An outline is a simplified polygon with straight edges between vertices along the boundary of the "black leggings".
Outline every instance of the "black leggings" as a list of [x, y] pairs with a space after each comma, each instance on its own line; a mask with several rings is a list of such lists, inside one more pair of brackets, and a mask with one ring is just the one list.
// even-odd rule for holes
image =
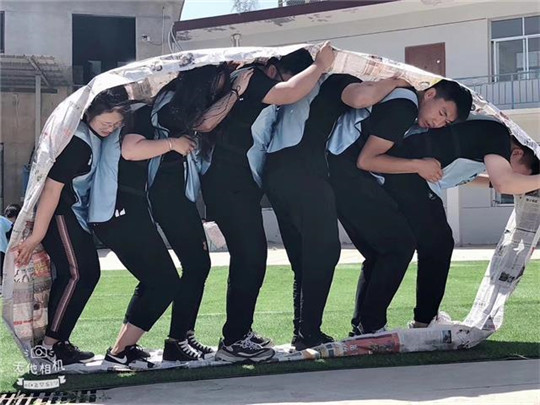
[[414, 312], [414, 319], [419, 322], [428, 323], [437, 315], [440, 304], [443, 298], [451, 262], [451, 258], [454, 246], [452, 231], [447, 221], [442, 200], [431, 191], [426, 181], [417, 175], [395, 175], [387, 176], [384, 187], [398, 203], [400, 209], [406, 217], [417, 241], [418, 268], [416, 296], [416, 306]]
[[172, 314], [169, 337], [176, 339], [183, 340], [189, 330], [194, 330], [197, 316], [202, 299], [206, 280], [211, 266], [207, 242], [201, 220], [195, 204], [185, 197], [183, 165], [180, 163], [166, 170], [160, 169], [150, 190], [150, 198], [153, 215], [163, 231], [171, 247], [181, 262], [182, 272], [179, 289], [173, 301]]
[[49, 256], [54, 267], [53, 277], [48, 306], [48, 323], [46, 331], [46, 336], [63, 341], [69, 340], [74, 327], [99, 280], [100, 274], [100, 264], [92, 236], [82, 228], [73, 212], [69, 211], [64, 215], [55, 215], [52, 219], [43, 242], [44, 247]]
[[414, 253], [415, 243], [413, 234], [405, 218], [395, 202], [370, 173], [357, 169], [355, 163], [341, 156], [329, 155], [328, 159], [332, 185], [335, 193], [340, 221], [355, 246], [365, 258], [357, 288], [355, 308], [352, 324], [356, 326], [361, 324], [365, 331], [372, 331], [382, 328], [387, 322], [387, 310], [402, 280]]
[[99, 239], [115, 253], [126, 268], [136, 277], [139, 282], [129, 303], [124, 322], [132, 324], [146, 331], [150, 330], [172, 301], [176, 295], [179, 287], [179, 278], [177, 270], [159, 233], [149, 213], [147, 200], [143, 197], [127, 193], [119, 192], [117, 204], [118, 209], [123, 215], [115, 217], [104, 223], [94, 224], [94, 230]]
[[264, 186], [275, 212], [285, 248], [294, 273], [293, 299], [294, 303], [294, 332], [305, 336], [318, 332], [321, 327], [323, 314], [331, 285], [335, 268], [338, 262], [341, 248], [340, 244], [334, 194], [328, 181], [324, 176], [312, 173], [309, 169], [299, 168], [291, 171], [267, 170], [264, 179]]
[[265, 276], [267, 253], [267, 243], [264, 229], [260, 203], [263, 193], [253, 180], [250, 168], [217, 162], [214, 162], [203, 178], [203, 193], [210, 219], [215, 220], [225, 238], [230, 256], [229, 275], [227, 293], [227, 319], [223, 329], [224, 340], [227, 345], [239, 340], [251, 330], [257, 298]]

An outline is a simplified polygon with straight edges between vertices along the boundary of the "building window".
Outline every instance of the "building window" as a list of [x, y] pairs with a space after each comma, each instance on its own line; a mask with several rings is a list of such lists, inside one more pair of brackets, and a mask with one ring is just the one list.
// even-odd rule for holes
[[510, 194], [501, 194], [497, 192], [493, 189], [492, 192], [492, 206], [496, 207], [501, 206], [513, 206], [514, 204], [514, 196]]
[[515, 79], [530, 79], [540, 77], [540, 15], [535, 16], [524, 17], [491, 22], [491, 35], [493, 62], [493, 73], [499, 76], [498, 79], [503, 81]]
[[0, 53], [4, 53], [5, 51], [5, 12], [1, 11], [0, 14]]

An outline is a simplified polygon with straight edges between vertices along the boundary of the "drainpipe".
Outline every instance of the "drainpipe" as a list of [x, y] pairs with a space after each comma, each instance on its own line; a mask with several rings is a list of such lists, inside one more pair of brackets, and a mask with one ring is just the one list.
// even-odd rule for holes
[[36, 74], [35, 79], [35, 146], [37, 149], [38, 141], [41, 131], [41, 76]]
[[233, 44], [233, 47], [239, 47], [240, 45], [241, 34], [239, 33], [235, 33], [231, 35], [231, 39]]

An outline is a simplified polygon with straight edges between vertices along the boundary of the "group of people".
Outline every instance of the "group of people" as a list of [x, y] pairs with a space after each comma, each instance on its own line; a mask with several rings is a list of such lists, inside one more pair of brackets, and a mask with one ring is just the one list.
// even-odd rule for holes
[[[385, 329], [387, 309], [416, 250], [418, 254], [417, 302], [411, 327], [426, 327], [437, 315], [448, 275], [453, 241], [441, 198], [441, 190], [465, 182], [487, 169], [491, 183], [499, 192], [519, 194], [540, 188], [537, 159], [531, 151], [512, 140], [508, 129], [501, 123], [482, 117], [467, 120], [472, 105], [471, 93], [454, 81], [443, 80], [424, 91], [415, 91], [408, 83], [396, 77], [368, 83], [348, 74], [327, 74], [334, 60], [334, 49], [326, 42], [314, 58], [305, 48], [264, 63], [253, 63], [231, 71], [229, 64], [203, 66], [184, 72], [161, 89], [149, 105], [133, 104], [122, 87], [99, 93], [85, 113], [71, 141], [54, 162], [41, 194], [31, 235], [14, 248], [17, 265], [27, 265], [36, 246], [41, 242], [55, 267], [48, 308], [48, 324], [43, 344], [52, 359], [62, 360], [64, 365], [89, 362], [95, 354], [80, 350], [68, 339], [100, 276], [99, 262], [92, 235], [96, 235], [138, 280], [115, 345], [107, 350], [104, 362], [131, 367], [153, 367], [149, 352], [136, 344], [172, 303], [170, 333], [164, 344], [163, 361], [195, 361], [214, 350], [196, 340], [195, 324], [211, 264], [205, 233], [195, 203], [201, 190], [209, 217], [216, 222], [224, 236], [230, 255], [225, 324], [215, 359], [231, 362], [258, 362], [271, 359], [275, 354], [272, 340], [251, 330], [256, 302], [266, 269], [267, 247], [261, 211], [261, 199], [265, 193], [272, 204], [294, 275], [293, 349], [301, 350], [334, 340], [320, 330], [323, 314], [340, 250], [338, 219], [365, 259], [358, 285], [351, 336], [373, 333]], [[182, 273], [180, 277], [157, 226], [181, 262]]]

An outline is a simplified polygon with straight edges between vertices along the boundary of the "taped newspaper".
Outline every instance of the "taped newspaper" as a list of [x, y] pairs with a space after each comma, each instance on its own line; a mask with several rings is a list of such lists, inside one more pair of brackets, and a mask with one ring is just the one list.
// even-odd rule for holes
[[[459, 349], [472, 347], [484, 340], [502, 325], [505, 302], [518, 284], [540, 235], [540, 209], [539, 196], [538, 192], [516, 197], [514, 210], [487, 270], [470, 313], [464, 321], [435, 324], [426, 329], [397, 330], [327, 344], [312, 350], [289, 354], [287, 349], [279, 350], [273, 361], [289, 361], [382, 353]], [[48, 173], [56, 158], [69, 142], [85, 110], [97, 94], [108, 88], [123, 85], [132, 100], [150, 100], [162, 87], [182, 71], [209, 64], [224, 62], [248, 63], [256, 60], [263, 61], [275, 56], [281, 56], [303, 47], [315, 54], [319, 46], [305, 44], [274, 48], [246, 47], [185, 51], [136, 62], [101, 74], [60, 103], [48, 119], [41, 134], [34, 158], [23, 206], [13, 229], [10, 245], [17, 245], [32, 228], [35, 208]], [[47, 304], [50, 285], [50, 272], [49, 259], [40, 246], [35, 252], [29, 265], [24, 267], [15, 267], [13, 254], [8, 251], [4, 262], [3, 317], [23, 353], [30, 353], [32, 347], [40, 342], [44, 335], [47, 319]], [[331, 73], [350, 73], [364, 80], [378, 80], [389, 77], [403, 77], [419, 91], [436, 83], [441, 77], [408, 65], [374, 55], [338, 50]], [[473, 92], [474, 109], [476, 113], [495, 117], [506, 125], [519, 142], [529, 147], [540, 157], [540, 146], [504, 114], [486, 100]], [[206, 230], [216, 246], [221, 247], [225, 244], [220, 234], [209, 223]], [[184, 367], [204, 367], [224, 363], [211, 360], [190, 363]], [[87, 368], [79, 372], [94, 372]], [[93, 371], [104, 371], [96, 366]]]

